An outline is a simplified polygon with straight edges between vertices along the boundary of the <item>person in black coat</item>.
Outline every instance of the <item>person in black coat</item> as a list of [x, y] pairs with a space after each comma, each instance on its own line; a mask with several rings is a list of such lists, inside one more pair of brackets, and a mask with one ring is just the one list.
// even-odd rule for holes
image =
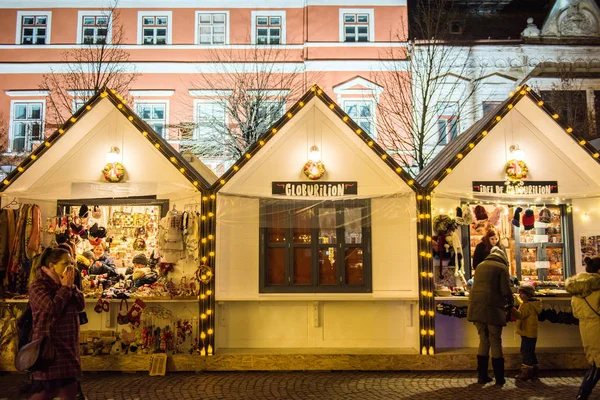
[[490, 253], [492, 248], [498, 245], [499, 240], [499, 236], [498, 231], [494, 228], [490, 228], [482, 238], [480, 242], [477, 245], [474, 251], [472, 267], [474, 271], [480, 263], [483, 262]]

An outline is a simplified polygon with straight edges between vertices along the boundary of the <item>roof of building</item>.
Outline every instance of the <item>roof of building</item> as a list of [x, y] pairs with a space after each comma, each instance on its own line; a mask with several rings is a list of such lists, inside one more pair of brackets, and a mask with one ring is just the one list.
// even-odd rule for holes
[[319, 86], [315, 84], [293, 105], [288, 109], [286, 113], [267, 130], [247, 149], [245, 154], [232, 165], [211, 187], [212, 190], [218, 191], [264, 147], [266, 143], [274, 137], [297, 113], [311, 101], [318, 99], [323, 102], [336, 117], [341, 119], [355, 134], [363, 140], [381, 160], [385, 163], [408, 185], [415, 190], [421, 189], [413, 177], [405, 170], [373, 139], [354, 121], [347, 115], [345, 111], [330, 98]]
[[465, 132], [461, 134], [442, 149], [434, 159], [415, 177], [419, 185], [429, 190], [433, 190], [468, 154], [497, 125], [514, 107], [522, 99], [528, 96], [536, 103], [558, 124], [562, 127], [564, 132], [581, 145], [596, 162], [600, 163], [600, 154], [594, 146], [581, 138], [576, 137], [573, 131], [545, 101], [528, 86], [524, 85], [517, 88], [516, 92], [511, 94], [505, 101], [478, 121]]
[[[452, 3], [452, 7], [456, 7], [457, 18], [453, 24], [455, 33], [448, 34], [448, 40], [462, 41], [485, 40], [497, 41], [504, 40], [521, 40], [521, 34], [527, 26], [527, 19], [532, 18], [535, 25], [541, 29], [556, 0], [445, 0], [449, 3]], [[409, 17], [417, 18], [417, 13], [410, 11], [416, 9], [418, 3], [425, 0], [409, 0]], [[425, 39], [419, 36], [419, 32], [410, 28], [410, 38]], [[410, 27], [414, 27], [413, 22]], [[598, 0], [594, 0], [598, 4]]]
[[177, 151], [163, 138], [158, 134], [128, 106], [123, 98], [113, 90], [104, 89], [97, 92], [62, 125], [26, 157], [4, 180], [0, 188], [0, 193], [12, 185], [22, 174], [46, 153], [61, 139], [69, 135], [69, 130], [81, 120], [87, 114], [93, 111], [97, 104], [106, 99], [147, 139], [160, 154], [170, 161], [174, 168], [178, 169], [189, 182], [201, 191], [209, 187], [210, 183]]

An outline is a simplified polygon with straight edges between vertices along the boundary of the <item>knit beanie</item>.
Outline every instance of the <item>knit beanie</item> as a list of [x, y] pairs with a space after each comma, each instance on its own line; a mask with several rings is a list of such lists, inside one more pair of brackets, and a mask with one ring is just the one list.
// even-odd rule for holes
[[529, 298], [531, 298], [535, 296], [535, 290], [533, 286], [529, 285], [523, 285], [518, 288], [518, 293], [524, 292], [522, 293], [526, 294]]
[[148, 261], [146, 255], [142, 253], [140, 253], [133, 257], [132, 263], [135, 264], [147, 265]]
[[512, 225], [514, 225], [516, 227], [520, 227], [520, 213], [524, 210], [520, 207], [517, 207], [515, 210], [514, 215], [512, 221]]
[[463, 220], [466, 225], [469, 225], [474, 222], [473, 215], [470, 205], [466, 204], [462, 206], [462, 216]]
[[477, 221], [484, 220], [488, 219], [488, 217], [486, 209], [481, 205], [479, 205], [475, 207], [475, 216]]
[[531, 208], [527, 208], [524, 213], [522, 220], [523, 226], [525, 230], [530, 230], [534, 228], [535, 220], [535, 216], [533, 211]]

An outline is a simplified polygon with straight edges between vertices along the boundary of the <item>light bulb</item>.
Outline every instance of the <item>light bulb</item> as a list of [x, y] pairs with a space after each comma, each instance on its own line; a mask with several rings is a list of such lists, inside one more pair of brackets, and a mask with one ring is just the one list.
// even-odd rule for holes
[[118, 147], [114, 146], [112, 148], [111, 146], [109, 153], [107, 153], [106, 158], [107, 162], [110, 163], [114, 163], [119, 162], [120, 158], [120, 150]]
[[321, 155], [319, 149], [316, 145], [313, 145], [310, 149], [309, 155], [309, 159], [312, 161], [316, 162], [321, 160]]
[[526, 153], [522, 150], [520, 149], [519, 145], [512, 145], [509, 150], [511, 151], [512, 157], [512, 158], [517, 160], [518, 161], [522, 161], [525, 159], [526, 155]]

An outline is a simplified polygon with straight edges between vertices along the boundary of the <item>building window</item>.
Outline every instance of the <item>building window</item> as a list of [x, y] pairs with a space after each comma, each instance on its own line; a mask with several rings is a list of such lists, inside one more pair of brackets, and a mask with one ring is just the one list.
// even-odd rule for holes
[[370, 42], [374, 41], [374, 11], [371, 9], [340, 9], [340, 41], [345, 42]]
[[229, 12], [216, 12], [208, 13], [200, 12], [195, 15], [197, 20], [196, 27], [197, 31], [196, 38], [196, 44], [210, 45], [217, 44], [228, 44], [228, 28]]
[[87, 99], [83, 98], [75, 98], [73, 99], [72, 114], [75, 114], [87, 101]]
[[50, 43], [51, 12], [18, 12], [18, 31], [17, 44], [36, 45], [42, 45]]
[[437, 105], [437, 110], [438, 118], [437, 122], [438, 132], [438, 145], [445, 145], [458, 136], [459, 128], [459, 122], [458, 103], [452, 102], [439, 102]]
[[600, 132], [596, 130], [598, 116], [595, 112], [593, 104], [598, 100], [587, 96], [594, 96], [594, 91], [578, 90], [564, 90], [554, 89], [552, 90], [544, 90], [540, 91], [541, 98], [550, 105], [560, 116], [564, 121], [568, 121], [576, 134], [586, 139], [591, 140], [597, 138]]
[[496, 109], [502, 102], [500, 101], [483, 101], [482, 103], [483, 115], [486, 115]]
[[195, 120], [197, 128], [194, 140], [210, 140], [222, 134], [226, 123], [226, 118], [225, 105], [223, 102], [213, 101], [196, 101], [196, 113]]
[[346, 100], [343, 102], [344, 106], [344, 111], [367, 133], [374, 138], [376, 138], [375, 111], [375, 102], [371, 100]]
[[81, 20], [83, 26], [82, 31], [81, 43], [86, 44], [103, 44], [108, 43], [107, 37], [108, 35], [109, 17], [105, 15], [100, 16], [83, 16]]
[[169, 43], [168, 36], [169, 19], [167, 15], [142, 15], [142, 44], [147, 45], [164, 45]]
[[252, 43], [263, 45], [272, 45], [285, 44], [285, 12], [256, 12], [252, 11]]
[[168, 106], [166, 102], [136, 102], [136, 106], [137, 114], [160, 136], [164, 138], [168, 138], [167, 125]]
[[11, 127], [9, 152], [20, 153], [32, 151], [32, 144], [43, 140], [44, 136], [43, 130], [44, 122], [44, 102], [13, 102], [11, 113]]
[[263, 100], [257, 105], [256, 120], [258, 123], [258, 128], [257, 128], [259, 135], [265, 131], [276, 121], [285, 113], [285, 100]]
[[371, 231], [369, 215], [370, 203], [364, 200], [325, 201], [317, 202], [273, 200], [263, 200], [261, 204], [260, 231], [260, 292], [282, 293], [291, 292], [371, 292], [371, 262], [370, 245]]

